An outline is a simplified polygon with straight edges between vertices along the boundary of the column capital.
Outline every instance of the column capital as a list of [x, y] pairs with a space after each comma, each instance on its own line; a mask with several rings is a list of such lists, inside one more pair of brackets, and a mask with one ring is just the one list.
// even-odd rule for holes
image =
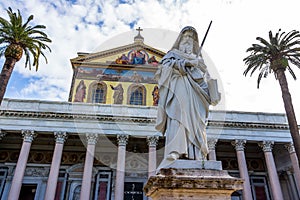
[[37, 135], [33, 130], [22, 130], [23, 141], [25, 142], [29, 142], [31, 143]]
[[219, 139], [212, 138], [208, 138], [207, 142], [208, 146], [208, 148], [210, 151], [214, 151], [215, 149], [216, 144], [218, 140]]
[[286, 149], [287, 149], [290, 154], [293, 153], [295, 153], [295, 148], [292, 142], [288, 144], [286, 144], [284, 145]]
[[4, 139], [2, 138], [5, 137], [6, 133], [1, 129], [0, 130], [0, 140]]
[[56, 143], [58, 143], [63, 144], [66, 140], [68, 136], [69, 135], [65, 132], [54, 132], [55, 139]]
[[86, 134], [87, 141], [88, 145], [95, 145], [97, 143], [98, 139], [98, 134]]
[[264, 141], [259, 143], [258, 142], [259, 147], [261, 147], [264, 152], [272, 152], [273, 147], [274, 143], [274, 141]]
[[156, 147], [159, 139], [159, 136], [147, 136], [147, 142], [149, 147]]
[[127, 135], [123, 134], [121, 135], [117, 135], [118, 146], [126, 146], [126, 145], [128, 141], [129, 136]]
[[237, 151], [244, 151], [246, 142], [246, 140], [235, 140], [230, 143], [235, 147], [236, 152]]

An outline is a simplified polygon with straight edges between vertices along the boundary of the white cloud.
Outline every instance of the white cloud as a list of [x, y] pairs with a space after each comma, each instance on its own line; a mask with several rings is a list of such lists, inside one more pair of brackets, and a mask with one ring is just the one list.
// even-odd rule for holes
[[[107, 39], [126, 31], [130, 31], [129, 23], [136, 21], [136, 27], [149, 28], [160, 28], [178, 31], [186, 25], [193, 25], [198, 31], [201, 41], [210, 20], [214, 20], [205, 44], [204, 49], [213, 61], [219, 72], [223, 82], [225, 90], [227, 108], [231, 110], [261, 111], [272, 112], [284, 112], [278, 83], [272, 78], [262, 80], [260, 89], [256, 90], [256, 76], [244, 78], [243, 73], [245, 66], [242, 60], [246, 55], [245, 51], [252, 43], [256, 43], [256, 36], [267, 37], [269, 30], [277, 31], [279, 27], [287, 31], [294, 29], [300, 30], [299, 20], [300, 16], [298, 9], [300, 4], [297, 0], [277, 1], [271, 0], [265, 1], [255, 0], [251, 1], [235, 0], [219, 0], [215, 1], [203, 0], [188, 0], [184, 1], [178, 0], [170, 0], [154, 1], [150, 0], [132, 1], [127, 1], [128, 3], [121, 4], [113, 0], [108, 1], [78, 0], [73, 4], [69, 1], [55, 1], [53, 6], [52, 1], [39, 0], [23, 1], [15, 1], [5, 0], [1, 2], [0, 16], [6, 16], [5, 10], [9, 5], [14, 9], [19, 8], [24, 17], [33, 13], [35, 17], [34, 22], [38, 24], [43, 24], [47, 26], [46, 32], [53, 41], [51, 45], [52, 53], [46, 53], [50, 64], [46, 65], [42, 60], [38, 73], [24, 69], [23, 61], [16, 66], [16, 70], [28, 77], [35, 77], [34, 82], [24, 83], [24, 89], [21, 90], [22, 96], [27, 97], [41, 98], [51, 100], [67, 100], [72, 74], [70, 59], [76, 57], [76, 52], [91, 52]], [[300, 97], [298, 90], [299, 81], [293, 81], [289, 76], [289, 82], [296, 113], [300, 116]], [[295, 69], [296, 75], [300, 78], [300, 70]]]

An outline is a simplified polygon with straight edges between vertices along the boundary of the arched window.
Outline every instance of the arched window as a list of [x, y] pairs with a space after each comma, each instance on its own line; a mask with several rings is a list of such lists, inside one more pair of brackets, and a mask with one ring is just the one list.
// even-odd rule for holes
[[92, 83], [89, 88], [89, 101], [87, 102], [96, 103], [106, 103], [106, 97], [107, 87], [105, 83], [101, 82], [95, 82], [97, 83]]
[[146, 105], [146, 90], [144, 86], [143, 85], [139, 85], [133, 84], [128, 89], [128, 104], [133, 105]]

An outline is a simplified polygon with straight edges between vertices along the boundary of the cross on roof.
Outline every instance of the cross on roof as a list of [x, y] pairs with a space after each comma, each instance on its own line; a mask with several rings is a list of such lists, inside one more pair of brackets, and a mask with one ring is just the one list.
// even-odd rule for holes
[[139, 27], [136, 29], [138, 32], [138, 33], [134, 38], [134, 42], [143, 42], [144, 40], [145, 39], [141, 36], [140, 32], [144, 30]]
[[142, 31], [144, 30], [139, 27], [136, 29], [138, 32], [139, 35], [141, 31]]

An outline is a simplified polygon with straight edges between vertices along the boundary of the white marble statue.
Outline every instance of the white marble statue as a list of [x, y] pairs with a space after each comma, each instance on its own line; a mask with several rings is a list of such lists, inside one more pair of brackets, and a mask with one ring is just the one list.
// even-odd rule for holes
[[155, 77], [158, 81], [160, 98], [158, 105], [158, 112], [156, 129], [166, 136], [165, 146], [165, 153], [164, 158], [158, 169], [165, 167], [169, 165], [178, 159], [205, 160], [208, 153], [206, 134], [206, 120], [208, 116], [209, 105], [214, 105], [218, 103], [220, 99], [220, 94], [217, 90], [216, 80], [211, 79], [203, 60], [201, 56], [197, 56], [199, 53], [198, 35], [194, 27], [186, 26], [180, 33], [173, 47], [163, 58]]

